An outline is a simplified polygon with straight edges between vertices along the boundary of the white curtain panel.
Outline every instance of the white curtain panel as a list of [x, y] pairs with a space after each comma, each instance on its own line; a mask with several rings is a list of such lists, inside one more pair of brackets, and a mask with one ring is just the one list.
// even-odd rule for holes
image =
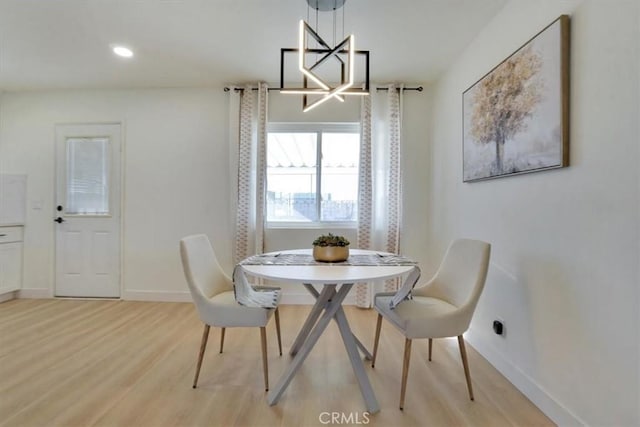
[[[402, 98], [403, 87], [393, 84], [384, 87], [388, 90], [379, 92], [372, 88], [371, 96], [363, 98], [361, 106], [361, 152], [359, 178], [359, 190], [358, 247], [400, 254], [400, 233], [402, 214], [401, 210], [402, 204], [401, 148]], [[388, 280], [383, 284], [359, 284], [355, 286], [356, 305], [363, 308], [370, 308], [373, 303], [373, 297], [377, 292], [397, 290], [400, 280]]]
[[258, 83], [257, 135], [257, 156], [255, 180], [256, 192], [256, 204], [255, 221], [256, 223], [254, 241], [255, 241], [255, 253], [264, 253], [264, 235], [266, 204], [266, 166], [267, 122], [268, 88], [267, 83]]
[[[361, 102], [361, 133], [359, 167], [358, 198], [358, 215], [357, 248], [370, 249], [373, 247], [372, 237], [373, 227], [373, 177], [372, 154], [372, 117], [371, 96], [363, 96]], [[372, 305], [371, 300], [371, 290], [366, 283], [360, 283], [355, 285], [355, 292], [356, 306], [364, 308], [368, 308]]]
[[231, 111], [230, 116], [239, 116], [237, 139], [233, 143], [232, 149], [237, 151], [237, 187], [234, 262], [238, 262], [250, 255], [263, 252], [263, 245], [265, 201], [264, 196], [266, 181], [266, 130], [268, 86], [263, 83], [259, 83], [257, 92], [250, 86], [246, 86], [240, 93], [238, 102], [230, 102], [230, 108], [239, 108], [239, 111]]
[[[387, 116], [386, 120], [388, 129], [389, 158], [387, 168], [388, 174], [386, 199], [386, 231], [385, 246], [386, 252], [397, 254], [400, 252], [400, 238], [402, 198], [401, 151], [401, 137], [402, 109], [401, 107], [402, 95], [404, 87], [399, 87], [395, 85], [389, 85], [387, 93], [387, 107], [386, 105]], [[394, 291], [398, 289], [400, 283], [399, 279], [385, 281], [385, 291]]]

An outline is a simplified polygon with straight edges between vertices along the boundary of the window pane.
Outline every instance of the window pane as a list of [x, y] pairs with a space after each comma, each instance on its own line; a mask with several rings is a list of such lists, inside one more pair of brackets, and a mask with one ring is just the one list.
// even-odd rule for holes
[[355, 133], [323, 133], [322, 140], [322, 152], [321, 191], [322, 195], [321, 208], [321, 221], [357, 221], [358, 170], [360, 137]]
[[317, 138], [315, 133], [269, 133], [267, 140], [267, 221], [317, 221], [316, 204], [316, 174]]
[[109, 138], [67, 138], [67, 204], [65, 211], [69, 214], [109, 214]]

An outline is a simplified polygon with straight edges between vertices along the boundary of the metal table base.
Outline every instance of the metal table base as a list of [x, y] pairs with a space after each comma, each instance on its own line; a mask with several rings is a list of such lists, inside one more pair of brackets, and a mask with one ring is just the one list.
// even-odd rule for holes
[[316, 302], [295, 341], [290, 352], [294, 357], [291, 364], [287, 367], [275, 386], [267, 395], [267, 400], [270, 405], [275, 405], [332, 319], [336, 321], [367, 408], [368, 412], [372, 414], [378, 412], [380, 408], [366, 373], [358, 348], [362, 350], [366, 358], [370, 359], [371, 355], [357, 338], [352, 333], [342, 306], [344, 300], [354, 283], [342, 284], [338, 290], [336, 284], [325, 284], [320, 294], [309, 283], [303, 286], [316, 298]]

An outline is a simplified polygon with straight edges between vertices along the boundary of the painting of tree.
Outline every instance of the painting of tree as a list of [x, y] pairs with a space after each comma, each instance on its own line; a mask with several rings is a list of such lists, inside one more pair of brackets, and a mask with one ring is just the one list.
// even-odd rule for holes
[[539, 74], [542, 59], [532, 49], [530, 44], [496, 68], [492, 73], [480, 82], [478, 88], [474, 94], [471, 128], [470, 132], [477, 142], [481, 144], [495, 143], [495, 172], [503, 175], [504, 144], [519, 132], [525, 131], [529, 120], [541, 99], [543, 82]]
[[463, 180], [470, 181], [564, 166], [568, 164], [568, 55], [568, 17], [564, 16], [557, 20], [483, 77], [463, 94], [464, 111]]

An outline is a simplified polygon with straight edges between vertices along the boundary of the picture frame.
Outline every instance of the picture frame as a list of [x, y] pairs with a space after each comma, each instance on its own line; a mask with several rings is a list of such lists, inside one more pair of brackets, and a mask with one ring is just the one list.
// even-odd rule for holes
[[569, 67], [570, 19], [568, 15], [562, 15], [538, 33], [508, 57], [463, 92], [463, 182], [471, 182], [565, 167], [569, 165]]

